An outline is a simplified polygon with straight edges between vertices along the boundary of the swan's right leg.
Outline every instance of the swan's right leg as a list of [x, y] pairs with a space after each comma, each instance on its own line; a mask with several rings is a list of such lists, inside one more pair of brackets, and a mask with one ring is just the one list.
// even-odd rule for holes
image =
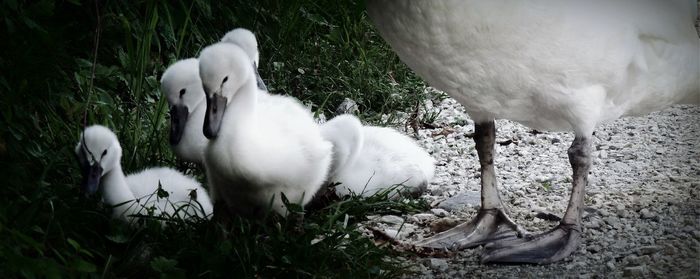
[[497, 186], [497, 181], [493, 162], [495, 150], [495, 124], [493, 120], [484, 123], [476, 124], [474, 138], [481, 167], [481, 207], [476, 217], [469, 222], [457, 226], [449, 230], [435, 235], [416, 244], [417, 246], [441, 249], [460, 249], [473, 247], [499, 239], [528, 234], [525, 230], [513, 222], [509, 216], [500, 198]]

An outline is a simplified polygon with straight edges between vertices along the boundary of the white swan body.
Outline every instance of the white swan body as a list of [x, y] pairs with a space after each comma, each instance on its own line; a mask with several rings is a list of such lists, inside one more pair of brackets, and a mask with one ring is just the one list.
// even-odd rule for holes
[[475, 122], [480, 123], [495, 118], [506, 118], [541, 130], [573, 130], [580, 134], [590, 134], [598, 123], [627, 115], [642, 114], [661, 109], [676, 103], [700, 103], [700, 43], [693, 25], [696, 1], [679, 0], [669, 1], [642, 0], [592, 1], [514, 1], [450, 0], [444, 1], [369, 1], [368, 12], [380, 32], [400, 58], [431, 85], [448, 93], [462, 104]]
[[244, 51], [234, 44], [217, 43], [204, 49], [200, 56], [200, 74], [209, 104], [205, 118], [205, 135], [211, 139], [205, 151], [205, 167], [215, 201], [222, 200], [234, 211], [246, 215], [254, 215], [267, 208], [272, 199], [272, 209], [281, 214], [287, 214], [279, 194], [283, 192], [290, 202], [307, 204], [325, 181], [331, 158], [332, 144], [323, 139], [311, 115], [300, 102], [291, 97], [263, 94], [257, 88], [254, 74]]
[[399, 185], [396, 190], [417, 193], [423, 192], [434, 175], [435, 168], [434, 159], [411, 139], [395, 130], [390, 128], [367, 126], [363, 126], [355, 116], [349, 115], [338, 115], [321, 126], [321, 130], [324, 137], [333, 143], [334, 147], [333, 163], [329, 177], [329, 182], [338, 182], [336, 193], [341, 197], [352, 193], [364, 196], [369, 196], [388, 188]]
[[[128, 222], [132, 222], [134, 214], [160, 216], [164, 215], [185, 218], [196, 216], [202, 218], [210, 218], [213, 211], [213, 207], [206, 190], [194, 179], [170, 168], [160, 167], [146, 169], [126, 177], [122, 170], [120, 162], [122, 150], [116, 135], [110, 130], [104, 126], [94, 125], [85, 129], [75, 150], [83, 168], [90, 171], [85, 171], [86, 177], [86, 185], [88, 192], [94, 193], [98, 187], [102, 187], [102, 194], [104, 202], [114, 207], [113, 212], [114, 217]], [[168, 194], [168, 198], [159, 198], [157, 194], [159, 186]]]
[[[606, 0], [576, 1], [460, 0], [426, 1], [374, 0], [368, 2], [368, 12], [381, 34], [404, 62], [431, 85], [448, 93], [463, 105], [475, 122], [474, 142], [481, 168], [481, 208], [473, 220], [421, 241], [418, 246], [437, 248], [471, 248], [486, 243], [482, 262], [523, 263], [545, 264], [562, 260], [575, 251], [582, 238], [582, 215], [586, 187], [592, 163], [593, 130], [601, 122], [627, 115], [643, 114], [678, 103], [700, 103], [700, 41], [693, 25], [698, 2], [686, 0]], [[522, 237], [528, 233], [510, 218], [500, 197], [494, 163], [496, 131], [495, 118], [510, 119], [539, 130], [574, 130], [575, 137], [567, 153], [573, 171], [571, 196], [564, 216], [557, 227], [538, 235]]]
[[204, 149], [208, 141], [202, 132], [202, 127], [206, 108], [205, 95], [203, 91], [199, 74], [199, 65], [198, 60], [193, 58], [178, 61], [169, 66], [163, 74], [161, 80], [161, 91], [166, 98], [171, 108], [171, 137], [170, 141], [172, 149], [177, 156], [183, 160], [199, 164], [203, 163], [203, 156]]

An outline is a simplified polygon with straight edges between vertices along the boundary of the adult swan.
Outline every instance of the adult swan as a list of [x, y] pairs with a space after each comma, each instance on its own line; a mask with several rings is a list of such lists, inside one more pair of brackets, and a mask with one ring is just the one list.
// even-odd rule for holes
[[[581, 212], [591, 159], [592, 132], [599, 123], [628, 115], [638, 115], [662, 109], [674, 103], [700, 103], [699, 66], [700, 42], [693, 25], [697, 9], [695, 1], [617, 0], [572, 1], [466, 0], [423, 1], [369, 0], [367, 9], [379, 32], [403, 61], [431, 85], [448, 93], [463, 105], [475, 122], [475, 141], [481, 167], [482, 207], [473, 221], [437, 235], [419, 244], [423, 246], [465, 248], [487, 243], [482, 262], [551, 263], [565, 258], [576, 249], [581, 237]], [[525, 232], [509, 218], [499, 197], [494, 162], [495, 118], [510, 119], [539, 130], [574, 130], [575, 138], [567, 153], [573, 170], [573, 188], [565, 215], [557, 227], [539, 235], [499, 239], [498, 227], [502, 224], [521, 235]]]

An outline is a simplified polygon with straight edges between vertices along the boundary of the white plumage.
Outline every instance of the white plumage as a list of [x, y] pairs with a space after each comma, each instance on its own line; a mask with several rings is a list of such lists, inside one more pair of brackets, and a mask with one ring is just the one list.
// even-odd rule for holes
[[253, 64], [257, 85], [260, 89], [266, 92], [268, 91], [267, 87], [258, 72], [259, 62], [259, 54], [258, 43], [256, 37], [250, 30], [243, 28], [236, 28], [226, 33], [220, 42], [226, 43], [230, 43], [235, 44], [243, 49], [251, 59]]
[[[697, 10], [697, 2], [686, 0], [611, 0], [575, 1], [460, 0], [426, 1], [373, 0], [368, 2], [368, 12], [381, 34], [404, 62], [431, 85], [446, 92], [463, 105], [475, 123], [475, 141], [481, 167], [482, 206], [473, 220], [424, 240], [417, 245], [436, 248], [468, 248], [487, 243], [482, 262], [548, 263], [561, 260], [576, 250], [581, 238], [581, 214], [591, 160], [592, 132], [601, 122], [629, 115], [645, 114], [678, 103], [700, 103], [700, 41], [693, 25]], [[499, 196], [497, 178], [493, 162], [496, 129], [494, 123], [495, 118], [510, 119], [539, 130], [573, 130], [576, 136], [567, 154], [573, 170], [571, 198], [560, 225], [551, 230], [535, 236], [511, 239], [504, 227], [522, 237], [527, 232], [511, 220]]]
[[236, 28], [226, 33], [222, 38], [220, 42], [226, 43], [230, 43], [235, 44], [242, 48], [252, 60], [252, 61], [256, 67], [259, 65], [259, 55], [258, 44], [257, 40], [255, 36], [250, 30], [243, 28]]
[[[85, 129], [75, 151], [84, 170], [86, 186], [88, 191], [94, 193], [100, 186], [104, 202], [114, 207], [113, 212], [114, 217], [131, 223], [134, 214], [160, 216], [178, 216], [182, 218], [189, 218], [195, 216], [202, 218], [210, 218], [213, 210], [207, 191], [194, 179], [170, 168], [160, 167], [146, 169], [126, 177], [122, 170], [120, 162], [122, 150], [116, 135], [106, 127], [95, 125]], [[157, 191], [159, 186], [168, 194], [168, 198], [158, 198]]]
[[331, 144], [323, 139], [311, 115], [296, 99], [284, 96], [263, 94], [256, 86], [256, 80], [245, 53], [240, 47], [232, 44], [218, 43], [204, 49], [200, 56], [200, 74], [210, 106], [207, 111], [209, 120], [205, 120], [205, 135], [211, 138], [205, 152], [205, 165], [210, 186], [216, 200], [223, 200], [233, 211], [246, 215], [256, 214], [267, 207], [273, 197], [272, 209], [281, 214], [287, 214], [280, 197], [283, 192], [291, 202], [305, 204], [312, 198], [325, 180], [331, 158]]
[[202, 129], [206, 107], [205, 96], [199, 74], [199, 64], [197, 58], [191, 58], [178, 61], [169, 66], [163, 74], [161, 80], [161, 91], [166, 98], [171, 108], [171, 146], [175, 154], [183, 160], [200, 164], [203, 163], [203, 155], [204, 149], [208, 141], [203, 134]]
[[396, 190], [419, 193], [426, 189], [428, 184], [434, 175], [434, 159], [411, 139], [395, 130], [390, 128], [367, 126], [363, 126], [357, 118], [351, 115], [338, 115], [321, 126], [321, 130], [324, 137], [333, 143], [333, 162], [328, 181], [340, 183], [336, 188], [336, 193], [341, 196], [353, 193], [364, 196], [369, 196], [388, 188], [399, 185]]
[[[384, 37], [404, 61], [431, 85], [448, 93], [464, 105], [468, 113], [477, 123], [495, 118], [510, 119], [541, 130], [573, 130], [581, 134], [590, 134], [598, 123], [627, 115], [638, 115], [661, 109], [676, 103], [700, 103], [699, 44], [692, 15], [696, 8], [694, 1], [619, 0], [615, 1], [483, 1], [479, 0], [449, 1], [399, 2], [391, 3], [384, 1], [371, 1], [368, 11]], [[423, 12], [421, 19], [414, 20], [415, 11]]]
[[[186, 161], [202, 164], [204, 149], [208, 141], [202, 131], [206, 107], [206, 98], [199, 75], [199, 63], [196, 57], [177, 61], [168, 67], [161, 77], [161, 90], [170, 105], [171, 128], [170, 142], [174, 153], [180, 158]], [[254, 68], [259, 88], [265, 91], [261, 93], [267, 94], [266, 86], [257, 73], [257, 65], [259, 58], [259, 54], [255, 37], [249, 30], [238, 28], [228, 32], [221, 41], [238, 45], [246, 51]]]

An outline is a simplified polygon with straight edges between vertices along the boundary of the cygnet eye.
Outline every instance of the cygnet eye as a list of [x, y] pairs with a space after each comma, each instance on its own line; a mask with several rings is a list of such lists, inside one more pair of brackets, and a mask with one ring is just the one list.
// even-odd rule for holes
[[222, 84], [226, 82], [227, 82], [228, 78], [228, 76], [224, 77], [224, 78], [222, 82]]
[[182, 98], [182, 96], [186, 93], [186, 89], [184, 88], [180, 90], [179, 93], [179, 97]]

